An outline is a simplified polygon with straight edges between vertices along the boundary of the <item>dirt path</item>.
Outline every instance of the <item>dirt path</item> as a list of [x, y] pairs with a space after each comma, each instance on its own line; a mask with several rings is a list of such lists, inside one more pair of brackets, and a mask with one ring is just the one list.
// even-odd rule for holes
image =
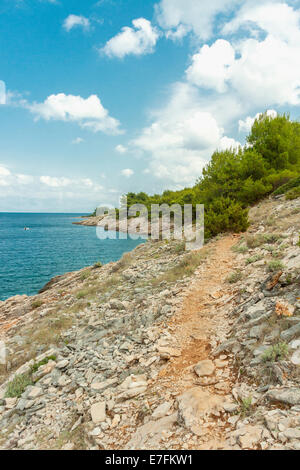
[[[217, 367], [214, 375], [210, 377], [197, 378], [193, 366], [200, 361], [207, 359], [213, 359], [210, 354], [216, 336], [220, 339], [225, 340], [230, 328], [230, 321], [227, 315], [228, 307], [234, 300], [235, 295], [234, 288], [225, 280], [234, 268], [235, 256], [231, 248], [238, 242], [238, 237], [230, 235], [212, 244], [207, 259], [196, 272], [196, 278], [184, 294], [184, 300], [182, 306], [171, 320], [169, 325], [173, 331], [173, 336], [176, 340], [174, 344], [181, 350], [181, 355], [171, 359], [160, 373], [153, 388], [160, 388], [161, 393], [166, 393], [176, 396], [195, 386], [214, 394], [223, 395], [225, 400], [232, 387], [234, 379], [231, 357], [221, 356], [222, 361], [221, 368]], [[217, 416], [205, 429], [205, 435], [199, 436], [197, 443], [193, 442], [191, 448], [224, 448], [224, 429], [225, 423]]]

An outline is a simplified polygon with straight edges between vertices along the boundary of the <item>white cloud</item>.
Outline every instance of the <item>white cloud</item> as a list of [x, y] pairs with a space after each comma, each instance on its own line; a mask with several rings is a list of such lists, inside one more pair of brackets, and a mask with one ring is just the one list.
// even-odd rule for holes
[[80, 137], [75, 138], [72, 142], [72, 144], [76, 145], [81, 143], [84, 142], [84, 139]]
[[213, 88], [220, 92], [224, 92], [226, 89], [225, 81], [230, 77], [230, 66], [232, 66], [235, 60], [235, 51], [229, 42], [221, 39], [215, 42], [211, 47], [205, 45], [201, 48], [199, 53], [195, 54], [192, 58], [192, 65], [186, 70], [187, 78], [191, 83], [207, 88]]
[[282, 40], [287, 41], [293, 40], [299, 41], [299, 29], [300, 11], [294, 9], [286, 3], [281, 2], [276, 3], [269, 0], [264, 2], [261, 1], [254, 3], [247, 1], [234, 18], [224, 26], [223, 31], [226, 34], [235, 33], [239, 28], [244, 27], [248, 28], [249, 32], [256, 36], [260, 29], [269, 34], [273, 35]]
[[225, 136], [221, 138], [219, 143], [217, 147], [219, 151], [220, 150], [235, 149], [237, 150], [240, 146], [241, 148], [241, 143], [232, 138], [229, 138]]
[[69, 32], [70, 31], [74, 28], [77, 27], [81, 27], [87, 31], [90, 27], [90, 23], [89, 19], [81, 15], [77, 16], [79, 15], [70, 14], [64, 21], [63, 26], [64, 29]]
[[109, 40], [101, 50], [103, 52], [110, 57], [114, 57], [123, 58], [127, 55], [132, 54], [137, 56], [152, 53], [159, 37], [159, 33], [157, 29], [151, 25], [151, 22], [143, 18], [132, 20], [133, 28], [127, 27], [122, 28], [121, 32]]
[[10, 181], [11, 172], [4, 166], [0, 165], [0, 186], [8, 186], [11, 184]]
[[[257, 113], [255, 117], [252, 117], [248, 116], [245, 120], [239, 120], [239, 131], [242, 132], [250, 132], [255, 121], [257, 119], [261, 116], [262, 113]], [[267, 110], [266, 113], [266, 115], [272, 118], [274, 118], [277, 116], [277, 112], [274, 110]]]
[[6, 89], [5, 82], [1, 80], [0, 81], [0, 105], [5, 105], [6, 103]]
[[10, 170], [9, 170], [5, 167], [1, 165], [0, 166], [0, 177], [10, 176], [9, 175], [11, 174]]
[[31, 175], [17, 174], [16, 176], [16, 180], [18, 184], [27, 185], [33, 183], [34, 179]]
[[[255, 37], [249, 37], [249, 32], [245, 35], [243, 29], [242, 36], [232, 43], [224, 40], [218, 40], [210, 46], [206, 45], [201, 48], [199, 52], [192, 57], [192, 63], [187, 72], [187, 79], [201, 88], [210, 88], [215, 90], [219, 93], [226, 93], [236, 97], [245, 107], [249, 111], [255, 109], [265, 109], [271, 106], [295, 106], [300, 104], [300, 10], [295, 10], [285, 4], [270, 3], [270, 1], [262, 5], [249, 2], [242, 8], [237, 17], [223, 28], [224, 33], [232, 33], [243, 26], [255, 32]], [[256, 34], [257, 30], [262, 31], [264, 35]]]
[[236, 141], [225, 137], [223, 128], [218, 123], [214, 114], [204, 107], [196, 89], [187, 83], [178, 83], [173, 86], [170, 98], [166, 105], [153, 113], [154, 117], [153, 123], [142, 131], [140, 136], [131, 142], [132, 147], [144, 153], [149, 159], [149, 166], [151, 173], [158, 178], [181, 185], [193, 184], [216, 148], [222, 149], [239, 146]]
[[91, 95], [89, 98], [85, 99], [80, 96], [68, 95], [62, 93], [55, 95], [51, 95], [42, 103], [24, 104], [38, 118], [42, 118], [46, 120], [56, 120], [76, 122], [83, 128], [87, 128], [95, 132], [101, 131], [108, 134], [119, 134], [123, 132], [119, 129], [120, 122], [114, 118], [110, 117], [108, 112], [103, 106], [97, 95]]
[[123, 169], [121, 172], [122, 175], [128, 178], [132, 176], [133, 176], [134, 172], [132, 169]]
[[33, 176], [22, 174], [14, 174], [6, 167], [2, 165], [0, 165], [0, 186], [4, 187], [16, 187], [16, 188], [20, 185], [27, 185], [33, 182], [34, 180]]
[[72, 182], [69, 178], [61, 177], [60, 178], [56, 177], [45, 176], [41, 176], [40, 179], [41, 183], [42, 183], [50, 187], [56, 188], [69, 186]]
[[190, 31], [197, 35], [200, 39], [208, 39], [212, 34], [214, 27], [214, 22], [217, 14], [228, 11], [241, 1], [239, 0], [211, 0], [207, 1], [187, 0], [161, 0], [156, 8], [158, 21], [161, 27], [167, 30], [167, 36], [173, 39], [177, 39], [182, 37]]
[[124, 146], [120, 144], [116, 146], [115, 149], [118, 153], [123, 154], [127, 152], [127, 148]]

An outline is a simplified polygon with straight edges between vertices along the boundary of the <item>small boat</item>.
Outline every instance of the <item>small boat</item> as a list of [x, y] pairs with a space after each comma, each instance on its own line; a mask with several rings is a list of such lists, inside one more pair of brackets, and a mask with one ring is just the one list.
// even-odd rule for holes
[[25, 226], [24, 229], [25, 231], [29, 231], [31, 229]]

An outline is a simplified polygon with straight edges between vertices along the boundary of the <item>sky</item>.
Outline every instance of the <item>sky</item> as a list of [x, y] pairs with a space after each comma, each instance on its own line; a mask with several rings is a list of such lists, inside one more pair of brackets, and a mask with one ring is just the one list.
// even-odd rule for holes
[[61, 212], [91, 212], [96, 206], [104, 204], [116, 205], [121, 195], [129, 191], [155, 193], [168, 189], [174, 190], [193, 185], [214, 151], [243, 146], [256, 116], [266, 111], [272, 116], [288, 111], [294, 120], [300, 117], [300, 1], [294, 0], [0, 0], [0, 211]]

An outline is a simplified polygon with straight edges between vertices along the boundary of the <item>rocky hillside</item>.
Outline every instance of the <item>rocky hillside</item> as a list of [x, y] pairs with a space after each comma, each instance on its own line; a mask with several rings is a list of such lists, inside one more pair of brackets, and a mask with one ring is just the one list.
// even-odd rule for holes
[[16, 297], [0, 304], [0, 334], [6, 345], [6, 358], [2, 357], [0, 384], [0, 445], [2, 449], [287, 449], [300, 449], [300, 249], [298, 245], [300, 225], [300, 198], [287, 202], [283, 196], [276, 200], [270, 198], [251, 210], [251, 228], [242, 236], [226, 235], [213, 240], [198, 252], [187, 253], [180, 242], [146, 242], [118, 262], [102, 266], [98, 265], [53, 279], [36, 297]]

